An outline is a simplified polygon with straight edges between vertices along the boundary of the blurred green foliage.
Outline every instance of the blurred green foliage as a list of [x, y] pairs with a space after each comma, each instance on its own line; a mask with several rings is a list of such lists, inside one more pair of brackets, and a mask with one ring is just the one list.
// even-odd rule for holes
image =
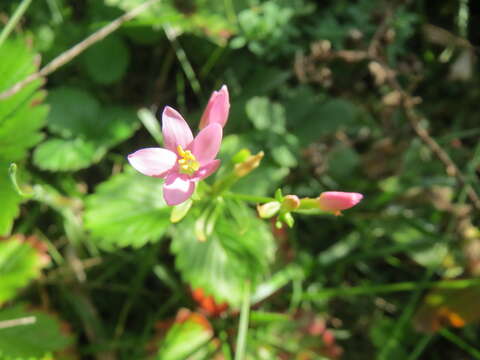
[[[476, 60], [479, 38], [474, 28], [480, 16], [478, 4], [467, 0], [430, 1], [346, 0], [317, 2], [312, 0], [162, 0], [45, 78], [34, 81], [14, 95], [0, 100], [0, 236], [0, 325], [0, 359], [232, 359], [235, 351], [239, 309], [246, 280], [252, 284], [250, 326], [247, 336], [247, 359], [480, 359], [478, 344], [478, 289], [480, 235], [478, 211], [469, 200], [467, 188], [450, 175], [433, 148], [416, 135], [391, 78], [410, 95], [421, 125], [458, 166], [467, 184], [479, 193], [480, 153], [477, 107], [480, 95]], [[125, 157], [139, 148], [158, 146], [158, 125], [151, 115], [159, 116], [165, 104], [179, 109], [194, 130], [209, 96], [223, 84], [229, 85], [231, 108], [220, 155], [223, 167], [197, 190], [192, 209], [167, 207], [162, 197], [162, 180], [134, 173]], [[114, 19], [143, 3], [139, 0], [34, 0], [0, 49], [0, 94]], [[279, 187], [286, 193], [310, 198], [330, 189], [364, 193], [363, 203], [339, 217], [296, 214], [294, 229], [279, 229], [256, 216], [254, 203], [273, 195]], [[230, 192], [254, 197], [251, 206], [230, 195], [203, 202], [198, 198], [235, 168], [235, 154], [266, 152], [260, 167], [234, 184]], [[0, 3], [1, 32], [21, 1], [14, 0]], [[18, 163], [20, 187], [30, 198], [19, 196], [8, 175], [9, 163]], [[21, 324], [21, 320], [34, 318], [34, 323]], [[450, 283], [448, 291], [435, 288]]]

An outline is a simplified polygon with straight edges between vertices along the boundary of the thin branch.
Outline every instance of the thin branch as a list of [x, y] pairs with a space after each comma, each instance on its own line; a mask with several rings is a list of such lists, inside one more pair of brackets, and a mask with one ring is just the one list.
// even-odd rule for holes
[[480, 198], [473, 186], [469, 182], [450, 156], [437, 142], [429, 133], [427, 129], [421, 124], [423, 118], [415, 109], [415, 105], [418, 104], [418, 98], [411, 95], [412, 89], [405, 89], [400, 83], [397, 78], [397, 72], [392, 69], [384, 59], [380, 53], [380, 40], [389, 29], [390, 18], [395, 14], [394, 9], [387, 9], [385, 16], [382, 22], [379, 26], [366, 50], [351, 50], [331, 51], [328, 46], [324, 49], [320, 48], [310, 56], [316, 60], [327, 61], [331, 61], [335, 59], [340, 59], [346, 62], [357, 62], [365, 60], [370, 60], [376, 62], [383, 70], [386, 75], [385, 80], [390, 87], [400, 95], [400, 100], [399, 105], [403, 108], [406, 117], [415, 133], [422, 141], [443, 164], [448, 175], [455, 178], [458, 184], [465, 189], [466, 194], [475, 208], [480, 211]]
[[0, 93], [0, 100], [5, 99], [15, 94], [34, 81], [46, 76], [52, 73], [62, 66], [66, 64], [79, 55], [91, 46], [109, 35], [120, 27], [124, 23], [134, 18], [144, 11], [153, 4], [158, 2], [161, 0], [149, 0], [119, 17], [89, 36], [82, 41], [58, 56], [45, 66], [39, 71], [30, 75], [23, 80], [15, 84], [10, 88]]
[[25, 317], [9, 320], [0, 321], [0, 329], [4, 329], [18, 326], [34, 324], [36, 321], [36, 317], [34, 316], [27, 316], [29, 317]]
[[474, 188], [468, 183], [463, 174], [452, 159], [450, 157], [448, 153], [431, 137], [426, 128], [422, 127], [420, 123], [421, 118], [415, 113], [413, 109], [406, 107], [406, 116], [415, 132], [418, 136], [430, 149], [444, 165], [449, 176], [455, 177], [460, 186], [464, 187], [467, 195], [474, 206], [478, 210], [480, 210], [480, 199]]
[[[368, 57], [372, 60], [377, 61], [389, 75], [385, 78], [388, 84], [401, 95], [402, 104], [406, 116], [416, 134], [423, 142], [444, 165], [447, 174], [452, 177], [456, 178], [459, 185], [464, 188], [468, 197], [475, 208], [480, 211], [480, 198], [473, 186], [469, 184], [462, 172], [451, 158], [449, 154], [445, 151], [429, 133], [427, 129], [421, 125], [422, 117], [415, 111], [414, 107], [417, 102], [415, 98], [404, 89], [399, 82], [394, 71], [388, 65], [378, 54], [374, 47], [378, 47], [378, 41], [373, 46], [369, 46], [368, 53]], [[383, 23], [389, 23], [386, 19]], [[386, 31], [387, 27], [382, 30]], [[393, 14], [389, 13], [390, 17]]]

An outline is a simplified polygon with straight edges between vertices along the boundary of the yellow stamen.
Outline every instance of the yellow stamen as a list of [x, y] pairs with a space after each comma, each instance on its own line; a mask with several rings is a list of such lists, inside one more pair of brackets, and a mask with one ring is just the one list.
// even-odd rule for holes
[[197, 171], [198, 171], [200, 167], [200, 163], [196, 160], [195, 156], [192, 154], [190, 150], [188, 150], [184, 151], [180, 144], [177, 147], [177, 151], [180, 158], [178, 161], [180, 174], [181, 173], [191, 175], [192, 175]]

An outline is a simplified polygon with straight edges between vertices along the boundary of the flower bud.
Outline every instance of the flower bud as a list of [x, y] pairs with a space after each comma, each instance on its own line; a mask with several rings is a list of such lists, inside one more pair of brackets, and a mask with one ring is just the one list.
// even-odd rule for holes
[[344, 192], [332, 191], [330, 192], [324, 192], [316, 199], [318, 206], [318, 208], [324, 211], [331, 212], [337, 215], [341, 215], [341, 210], [345, 210], [350, 208], [358, 204], [362, 199], [363, 195], [359, 193]]
[[283, 199], [282, 206], [282, 210], [289, 212], [297, 209], [300, 205], [300, 199], [295, 195], [286, 195]]
[[261, 205], [257, 205], [257, 211], [260, 217], [264, 219], [270, 218], [277, 214], [281, 207], [280, 203], [276, 201], [272, 201]]
[[264, 155], [264, 151], [260, 151], [260, 152], [254, 155], [249, 156], [246, 160], [241, 163], [235, 165], [234, 170], [235, 174], [239, 177], [243, 177], [247, 175], [256, 168], [258, 167]]
[[199, 128], [202, 129], [211, 124], [216, 123], [223, 127], [227, 121], [229, 112], [230, 105], [229, 98], [229, 94], [227, 86], [223, 85], [219, 91], [214, 91], [211, 96], [204, 112], [200, 121]]

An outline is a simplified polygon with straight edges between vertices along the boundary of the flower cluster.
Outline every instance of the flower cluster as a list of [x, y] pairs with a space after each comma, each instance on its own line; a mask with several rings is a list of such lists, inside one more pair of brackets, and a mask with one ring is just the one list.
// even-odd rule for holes
[[[194, 138], [191, 129], [180, 113], [168, 106], [164, 109], [162, 116], [162, 129], [165, 148], [147, 148], [141, 149], [129, 155], [128, 160], [135, 169], [145, 175], [165, 179], [163, 193], [166, 203], [171, 206], [180, 204], [190, 198], [194, 191], [197, 182], [206, 178], [218, 169], [220, 162], [216, 157], [219, 151], [223, 134], [223, 128], [228, 119], [230, 105], [228, 88], [224, 85], [220, 90], [213, 92], [201, 118], [198, 135]], [[279, 196], [276, 200], [258, 206], [258, 212], [263, 219], [278, 215], [280, 221], [292, 226], [293, 219], [290, 213], [297, 210], [318, 209], [322, 211], [340, 215], [341, 211], [353, 207], [361, 201], [364, 195], [357, 193], [332, 191], [322, 193], [317, 199], [306, 198], [300, 199], [295, 195]], [[263, 151], [254, 156], [250, 156], [245, 162], [237, 164], [234, 171], [237, 177], [243, 177], [258, 165], [263, 156]]]

